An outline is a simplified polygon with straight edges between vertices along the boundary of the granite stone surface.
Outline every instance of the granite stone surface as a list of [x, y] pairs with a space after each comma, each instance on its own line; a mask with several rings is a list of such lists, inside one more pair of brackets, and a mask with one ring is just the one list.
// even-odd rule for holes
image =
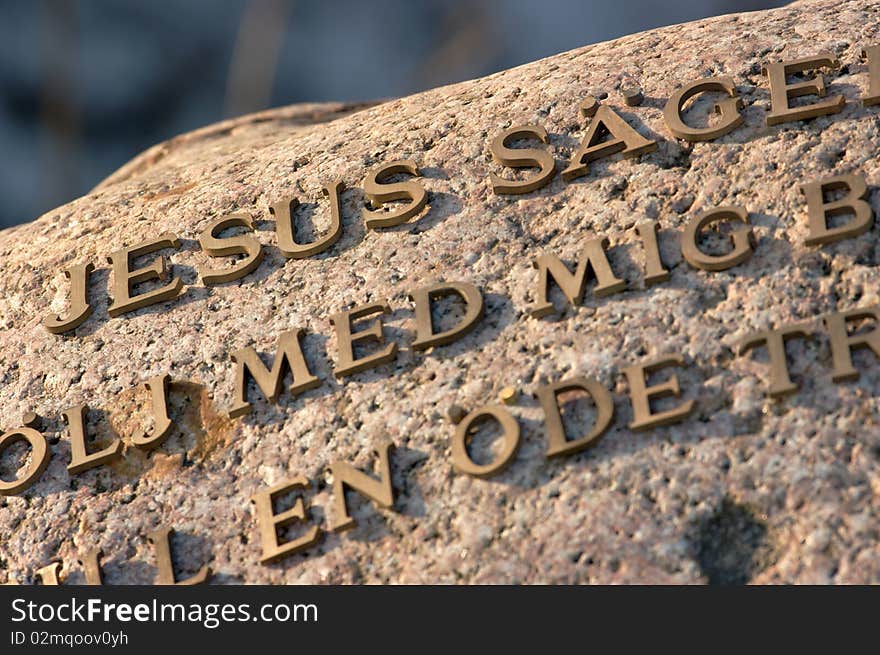
[[[213, 126], [154, 147], [82, 198], [0, 234], [0, 426], [10, 431], [33, 411], [52, 448], [49, 467], [23, 494], [0, 498], [0, 581], [32, 583], [39, 568], [60, 560], [62, 583], [83, 583], [82, 555], [101, 547], [105, 584], [152, 583], [158, 571], [147, 534], [163, 525], [175, 528], [172, 550], [179, 579], [209, 563], [214, 583], [880, 583], [880, 365], [868, 349], [854, 356], [860, 379], [835, 384], [822, 314], [878, 303], [878, 230], [822, 247], [805, 247], [806, 208], [799, 184], [853, 171], [878, 184], [879, 108], [860, 105], [869, 80], [860, 49], [880, 40], [880, 6], [865, 0], [809, 0], [771, 11], [721, 17], [660, 29], [590, 46], [486, 77], [371, 106], [317, 105], [283, 108]], [[611, 156], [593, 163], [589, 175], [520, 196], [493, 195], [488, 175], [522, 176], [492, 162], [491, 138], [511, 125], [538, 124], [546, 128], [558, 172], [567, 166], [588, 125], [577, 109], [586, 95], [602, 99], [658, 149], [634, 160]], [[595, 377], [613, 392], [616, 418], [597, 446], [576, 455], [548, 460], [541, 408], [533, 394], [540, 385], [575, 375]], [[167, 232], [177, 234], [182, 248], [163, 252], [186, 287], [181, 298], [110, 319], [108, 254]], [[449, 451], [456, 420], [512, 386], [520, 392], [508, 408], [520, 421], [523, 441], [509, 469], [487, 480], [455, 472]], [[582, 304], [548, 320], [530, 317], [538, 280], [532, 261], [552, 250], [570, 265], [587, 239], [608, 236], [610, 264], [629, 288], [599, 299], [588, 285]], [[269, 361], [280, 333], [304, 327], [304, 353], [321, 387], [270, 404], [252, 388], [253, 413], [229, 419], [236, 374], [231, 352], [251, 345]], [[828, 51], [841, 65], [827, 73], [828, 93], [844, 94], [848, 104], [836, 115], [766, 127], [769, 93], [762, 65]], [[310, 519], [327, 531], [320, 544], [272, 565], [262, 565], [252, 495], [298, 474], [309, 479]], [[744, 103], [744, 125], [713, 142], [689, 143], [673, 138], [662, 119], [664, 102], [682, 83], [717, 74], [731, 76]], [[450, 345], [415, 352], [410, 290], [436, 281], [474, 282], [484, 294], [485, 316], [474, 331]], [[681, 257], [680, 230], [696, 213], [723, 204], [747, 208], [757, 244], [753, 258], [725, 272], [696, 271]], [[692, 416], [674, 425], [637, 433], [627, 428], [632, 412], [623, 368], [670, 352], [683, 355], [686, 367], [676, 370], [685, 398], [697, 401]], [[362, 184], [368, 168], [399, 159], [415, 160], [430, 198], [428, 211], [399, 228], [364, 230]], [[336, 344], [330, 314], [373, 301], [390, 303], [384, 334], [400, 347], [395, 362], [340, 380], [333, 375]], [[266, 254], [257, 271], [235, 282], [205, 288], [196, 270], [212, 260], [199, 248], [198, 235], [210, 221], [230, 212], [251, 212]], [[330, 222], [321, 186], [342, 178], [342, 238], [325, 254], [288, 261], [279, 253], [269, 204], [295, 194], [320, 233]], [[354, 530], [333, 534], [331, 461], [343, 460], [372, 473], [376, 446], [390, 439], [395, 506], [386, 510], [351, 493]], [[767, 357], [737, 354], [737, 343], [750, 332], [804, 320], [816, 325], [816, 338], [789, 343], [796, 393], [778, 402], [767, 397]], [[69, 476], [70, 443], [61, 411], [88, 403], [87, 429], [104, 443], [119, 435], [127, 444], [122, 461]], [[40, 325], [46, 313], [67, 311], [66, 266], [87, 262], [97, 265], [88, 289], [95, 313], [72, 333], [52, 335]], [[147, 454], [129, 443], [132, 434], [150, 429], [146, 378], [170, 373], [169, 407], [175, 426], [166, 444]], [[671, 280], [646, 288], [636, 222], [658, 220], [660, 251]], [[16, 446], [0, 458], [0, 476], [9, 480], [28, 451]], [[590, 404], [575, 404], [567, 419], [573, 433], [590, 423]], [[637, 86], [642, 103], [628, 107], [621, 90]], [[711, 108], [712, 96], [697, 101], [694, 115]]]

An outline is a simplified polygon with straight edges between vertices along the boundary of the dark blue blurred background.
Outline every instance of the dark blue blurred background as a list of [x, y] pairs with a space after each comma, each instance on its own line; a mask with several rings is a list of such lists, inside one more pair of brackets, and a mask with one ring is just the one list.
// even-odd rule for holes
[[297, 102], [333, 100], [363, 100], [404, 95], [446, 83], [472, 78], [587, 44], [654, 27], [731, 12], [781, 6], [786, 0], [326, 0], [88, 0], [0, 0], [0, 227], [23, 222], [83, 194], [125, 162], [152, 144], [229, 116]]

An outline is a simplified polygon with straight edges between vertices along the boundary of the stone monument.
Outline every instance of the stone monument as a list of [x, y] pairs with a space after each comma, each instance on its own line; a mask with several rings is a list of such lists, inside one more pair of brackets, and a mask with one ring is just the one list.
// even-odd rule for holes
[[466, 583], [843, 583], [880, 581], [880, 349], [877, 210], [880, 78], [880, 8], [865, 0], [809, 0], [771, 11], [717, 17], [596, 44], [480, 79], [373, 105], [299, 105], [231, 120], [167, 141], [139, 156], [84, 197], [0, 234], [0, 428], [0, 581], [11, 584]]

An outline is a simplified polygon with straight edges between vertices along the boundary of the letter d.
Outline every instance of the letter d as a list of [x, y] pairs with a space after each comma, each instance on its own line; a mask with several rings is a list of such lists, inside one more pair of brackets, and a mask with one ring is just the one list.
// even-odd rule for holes
[[[472, 330], [483, 315], [483, 302], [481, 293], [474, 285], [463, 282], [456, 283], [442, 283], [417, 289], [409, 294], [415, 303], [416, 325], [416, 340], [412, 343], [412, 347], [417, 350], [424, 350], [431, 347], [449, 344]], [[456, 326], [439, 333], [435, 332], [431, 317], [432, 301], [439, 298], [456, 294], [464, 303], [465, 309], [464, 315], [458, 322]]]

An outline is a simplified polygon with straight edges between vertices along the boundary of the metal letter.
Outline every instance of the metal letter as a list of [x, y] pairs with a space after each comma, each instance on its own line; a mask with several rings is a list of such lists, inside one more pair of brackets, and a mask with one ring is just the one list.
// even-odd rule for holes
[[133, 271], [129, 268], [131, 259], [167, 248], [180, 248], [180, 243], [176, 236], [170, 233], [165, 233], [156, 239], [116, 251], [107, 258], [113, 269], [113, 302], [108, 309], [109, 316], [114, 317], [157, 303], [177, 298], [182, 291], [183, 283], [179, 277], [173, 277], [169, 283], [159, 288], [133, 296], [131, 294], [132, 285], [165, 277], [167, 269], [165, 256], [161, 257], [149, 265]]
[[[604, 105], [599, 107], [594, 116], [578, 150], [572, 158], [570, 165], [561, 174], [566, 182], [587, 174], [589, 162], [619, 153], [628, 158], [648, 153], [657, 149], [657, 143], [643, 137], [610, 108]], [[606, 141], [600, 141], [607, 134], [613, 137]]]
[[339, 240], [342, 234], [340, 195], [345, 188], [343, 181], [338, 179], [331, 184], [322, 188], [324, 195], [328, 197], [330, 204], [331, 225], [329, 231], [325, 236], [307, 244], [298, 244], [293, 236], [295, 231], [293, 213], [300, 203], [295, 197], [287, 198], [270, 206], [270, 212], [276, 217], [276, 231], [278, 238], [278, 246], [285, 257], [296, 259], [306, 258], [320, 253], [326, 250]]
[[59, 316], [50, 314], [43, 319], [43, 325], [51, 333], [58, 334], [75, 329], [89, 318], [94, 310], [87, 300], [87, 286], [89, 274], [95, 269], [92, 263], [72, 265], [64, 271], [66, 277], [70, 279], [70, 306], [67, 319], [63, 319]]
[[520, 181], [506, 180], [490, 172], [490, 183], [495, 194], [524, 194], [538, 189], [549, 183], [555, 173], [555, 162], [553, 156], [545, 150], [534, 148], [513, 149], [507, 146], [514, 140], [533, 138], [549, 143], [547, 132], [543, 127], [536, 125], [510, 127], [499, 135], [490, 143], [490, 151], [495, 161], [504, 166], [515, 168], [537, 167], [541, 170], [529, 179]]
[[381, 346], [384, 342], [381, 319], [373, 320], [368, 327], [353, 333], [352, 328], [352, 322], [359, 319], [376, 314], [389, 314], [391, 310], [387, 304], [381, 303], [375, 303], [358, 307], [331, 315], [331, 321], [335, 328], [337, 339], [338, 356], [335, 374], [338, 377], [354, 374], [361, 371], [393, 361], [396, 355], [397, 349], [397, 343], [387, 344], [384, 348], [374, 353], [355, 359], [353, 348], [355, 343], [368, 340], [378, 342]]
[[339, 461], [333, 462], [330, 466], [333, 479], [333, 503], [335, 519], [332, 528], [336, 533], [353, 528], [356, 524], [355, 520], [349, 515], [345, 498], [346, 487], [353, 489], [366, 496], [384, 508], [392, 508], [394, 500], [389, 457], [389, 453], [393, 448], [393, 444], [387, 440], [376, 449], [379, 456], [379, 471], [380, 479], [378, 480], [362, 472], [345, 462]]
[[269, 564], [299, 552], [315, 544], [320, 540], [321, 532], [319, 527], [313, 526], [302, 536], [294, 540], [279, 543], [278, 529], [292, 524], [297, 521], [307, 521], [306, 507], [302, 498], [297, 498], [292, 507], [276, 515], [273, 503], [279, 497], [290, 492], [304, 490], [310, 485], [304, 476], [299, 476], [259, 493], [253, 497], [256, 507], [256, 514], [262, 547], [261, 564]]
[[743, 354], [751, 349], [762, 345], [766, 346], [770, 363], [770, 387], [767, 394], [771, 397], [778, 398], [797, 391], [798, 386], [792, 382], [788, 368], [785, 347], [785, 342], [793, 338], [807, 338], [811, 336], [811, 323], [799, 323], [774, 330], [765, 330], [748, 335], [741, 343], [739, 349], [739, 354]]
[[[396, 226], [419, 214], [427, 206], [427, 192], [419, 183], [412, 181], [389, 184], [383, 184], [383, 180], [395, 174], [406, 173], [416, 176], [421, 175], [416, 165], [412, 160], [400, 160], [379, 166], [368, 171], [363, 187], [365, 197], [375, 211], [370, 211], [366, 207], [362, 210], [367, 229]], [[397, 200], [409, 200], [407, 204], [398, 209], [386, 213], [381, 210], [383, 203]]]
[[[682, 255], [689, 264], [696, 268], [709, 271], [719, 271], [729, 269], [749, 259], [753, 253], [755, 241], [746, 210], [740, 207], [726, 206], [712, 209], [694, 217], [686, 226], [682, 235]], [[745, 225], [737, 229], [730, 235], [733, 243], [733, 250], [725, 255], [709, 255], [700, 250], [697, 244], [697, 240], [702, 229], [707, 225], [722, 220], [739, 221]]]
[[182, 581], [176, 581], [174, 573], [169, 541], [174, 529], [168, 527], [161, 527], [148, 535], [148, 538], [153, 545], [156, 558], [158, 571], [155, 584], [160, 585], [182, 585], [186, 586], [204, 583], [210, 574], [210, 569], [207, 565], [203, 565], [196, 574]]
[[[875, 355], [880, 358], [880, 305], [850, 310], [827, 315], [824, 320], [830, 335], [830, 341], [833, 365], [832, 379], [836, 382], [858, 379], [859, 375], [852, 362], [852, 351], [861, 348], [870, 348]], [[847, 328], [847, 323], [854, 323], [868, 318], [873, 319], [875, 326], [870, 332], [850, 335]]]
[[130, 440], [134, 445], [144, 450], [151, 450], [161, 445], [170, 434], [172, 423], [168, 415], [167, 402], [169, 375], [163, 374], [151, 378], [143, 384], [151, 394], [151, 411], [154, 421], [154, 428], [152, 436], [142, 435], [133, 435]]
[[35, 429], [27, 427], [22, 427], [0, 434], [0, 456], [8, 448], [14, 444], [22, 441], [27, 442], [31, 450], [28, 468], [20, 475], [11, 481], [0, 480], [0, 495], [5, 496], [19, 494], [34, 484], [49, 464], [50, 456], [48, 444], [44, 435]]
[[844, 95], [837, 95], [820, 102], [797, 107], [790, 107], [789, 102], [793, 98], [809, 95], [826, 96], [826, 86], [822, 75], [800, 82], [788, 84], [786, 75], [823, 67], [837, 67], [837, 61], [829, 54], [821, 54], [816, 56], [778, 63], [768, 64], [764, 67], [764, 73], [768, 76], [771, 101], [771, 111], [766, 116], [767, 126], [837, 113], [841, 111], [845, 103]]
[[[542, 386], [536, 392], [544, 412], [548, 438], [548, 448], [546, 454], [548, 458], [576, 453], [596, 444], [610, 425], [613, 417], [614, 405], [611, 393], [596, 380], [583, 377], [577, 377], [570, 379]], [[571, 440], [567, 439], [559, 405], [559, 394], [575, 390], [586, 392], [596, 405], [596, 417], [592, 430], [587, 434], [577, 439]]]
[[278, 339], [276, 353], [271, 370], [265, 366], [259, 356], [253, 348], [245, 348], [232, 353], [232, 357], [237, 364], [234, 397], [235, 404], [229, 411], [229, 416], [234, 418], [249, 413], [252, 407], [247, 399], [248, 375], [252, 378], [269, 402], [276, 402], [281, 390], [286, 365], [292, 373], [293, 381], [289, 388], [291, 394], [295, 395], [320, 386], [321, 382], [309, 369], [301, 349], [300, 338], [303, 330], [299, 328], [281, 334]]
[[[416, 340], [412, 343], [412, 347], [417, 350], [423, 350], [431, 347], [449, 344], [472, 330], [483, 315], [483, 301], [481, 293], [474, 285], [463, 282], [456, 283], [442, 283], [417, 289], [409, 295], [415, 301], [416, 324]], [[465, 315], [456, 326], [441, 333], [435, 335], [431, 314], [431, 302], [434, 298], [455, 294], [462, 298], [466, 307]]]
[[249, 214], [242, 213], [224, 216], [210, 223], [200, 234], [199, 242], [204, 252], [213, 257], [219, 257], [233, 255], [247, 255], [247, 257], [235, 263], [232, 267], [221, 269], [213, 269], [206, 267], [199, 267], [199, 273], [205, 285], [212, 285], [237, 280], [256, 270], [263, 258], [262, 246], [255, 236], [242, 235], [220, 238], [216, 234], [226, 229], [234, 227], [245, 227], [252, 231], [255, 229], [253, 219]]
[[603, 237], [588, 240], [583, 248], [576, 270], [573, 274], [555, 254], [547, 253], [540, 255], [534, 263], [534, 267], [539, 270], [539, 282], [537, 292], [537, 302], [529, 311], [534, 317], [538, 318], [557, 312], [548, 295], [551, 277], [559, 287], [573, 307], [579, 305], [586, 285], [588, 271], [592, 269], [598, 283], [594, 290], [596, 296], [606, 296], [624, 290], [627, 285], [625, 281], [616, 277], [611, 268], [605, 252], [609, 240]]
[[[734, 82], [731, 77], [709, 77], [691, 83], [677, 90], [664, 107], [664, 118], [669, 129], [675, 137], [692, 142], [712, 140], [730, 132], [743, 123], [743, 117], [740, 112], [743, 106], [742, 101], [736, 94]], [[725, 92], [729, 97], [716, 104], [714, 109], [721, 119], [718, 124], [703, 128], [690, 127], [683, 122], [682, 113], [685, 103], [693, 96], [705, 92]]]
[[[453, 465], [459, 471], [476, 477], [487, 478], [501, 472], [512, 463], [520, 444], [520, 428], [517, 419], [504, 407], [500, 405], [487, 405], [468, 414], [456, 427], [451, 446]], [[483, 465], [478, 464], [471, 459], [467, 449], [477, 425], [487, 421], [494, 421], [499, 424], [503, 432], [503, 448], [494, 461]]]
[[645, 363], [622, 369], [628, 380], [633, 411], [633, 420], [629, 425], [630, 429], [641, 431], [678, 422], [687, 417], [694, 410], [695, 400], [689, 400], [672, 409], [653, 414], [649, 402], [653, 398], [660, 398], [668, 396], [677, 397], [681, 394], [677, 376], [673, 374], [663, 383], [647, 386], [646, 374], [674, 366], [683, 366], [683, 358], [679, 355], [670, 355]]
[[84, 404], [62, 411], [69, 428], [71, 449], [71, 461], [67, 468], [71, 476], [110, 462], [120, 458], [123, 450], [123, 443], [118, 437], [108, 446], [103, 449], [89, 454], [87, 447], [87, 438], [85, 433], [84, 418], [88, 407]]
[[[868, 193], [868, 187], [863, 177], [853, 174], [832, 177], [800, 186], [807, 199], [809, 226], [809, 235], [805, 241], [805, 245], [821, 245], [861, 235], [872, 227], [874, 219], [872, 208], [865, 199]], [[856, 216], [845, 225], [829, 228], [827, 222], [827, 218], [852, 213]], [[825, 203], [824, 192], [846, 189], [848, 194], [838, 200]]]

